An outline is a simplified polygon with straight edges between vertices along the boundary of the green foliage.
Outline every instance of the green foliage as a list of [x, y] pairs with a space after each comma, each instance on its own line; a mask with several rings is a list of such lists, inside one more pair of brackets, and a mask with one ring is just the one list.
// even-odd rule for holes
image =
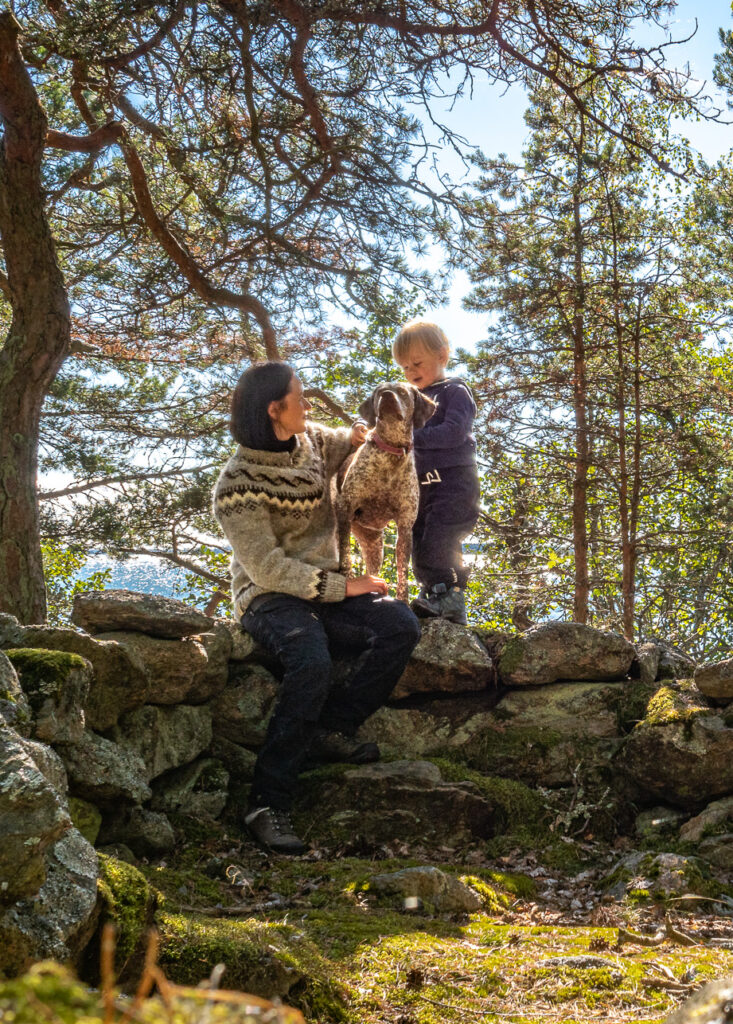
[[[688, 227], [696, 215], [689, 195], [669, 186], [649, 162], [604, 136], [560, 91], [537, 83], [527, 117], [530, 132], [522, 167], [501, 159], [479, 158], [482, 181], [469, 209], [476, 225], [468, 230], [464, 262], [475, 281], [468, 305], [494, 314], [487, 341], [468, 360], [476, 391], [485, 398], [478, 434], [482, 462], [484, 507], [478, 530], [483, 546], [472, 589], [474, 608], [493, 628], [525, 627], [549, 617], [574, 618], [577, 601], [587, 596], [589, 624], [643, 637], [663, 634], [695, 652], [715, 656], [733, 637], [733, 619], [727, 581], [731, 575], [731, 461], [728, 357], [710, 342], [721, 321], [721, 302], [727, 301], [720, 280], [691, 273], [702, 257], [701, 240]], [[662, 112], [653, 102], [634, 98], [634, 116], [656, 134], [677, 166], [691, 160], [683, 141], [670, 137]], [[607, 88], [595, 84], [585, 97], [595, 114], [607, 111]]]
[[89, 558], [88, 548], [81, 544], [66, 546], [56, 540], [48, 539], [42, 543], [42, 552], [47, 595], [47, 612], [48, 622], [53, 625], [67, 624], [75, 595], [81, 592], [91, 590], [103, 590], [110, 580], [111, 569], [98, 570], [83, 579], [79, 576]]

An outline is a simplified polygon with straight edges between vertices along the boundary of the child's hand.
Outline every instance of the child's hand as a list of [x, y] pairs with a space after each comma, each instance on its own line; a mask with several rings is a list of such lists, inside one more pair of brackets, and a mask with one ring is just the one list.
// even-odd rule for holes
[[368, 427], [363, 422], [359, 421], [353, 425], [351, 433], [351, 443], [353, 447], [356, 447], [362, 445], [366, 439], [368, 431]]

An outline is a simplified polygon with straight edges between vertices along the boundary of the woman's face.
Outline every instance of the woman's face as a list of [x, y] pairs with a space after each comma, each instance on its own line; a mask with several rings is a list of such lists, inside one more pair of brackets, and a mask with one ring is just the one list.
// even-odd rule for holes
[[268, 407], [268, 413], [272, 421], [275, 434], [278, 440], [288, 440], [295, 434], [302, 433], [306, 427], [306, 416], [312, 407], [310, 402], [303, 395], [303, 384], [297, 376], [293, 375], [289, 389], [285, 397], [278, 402], [272, 402]]

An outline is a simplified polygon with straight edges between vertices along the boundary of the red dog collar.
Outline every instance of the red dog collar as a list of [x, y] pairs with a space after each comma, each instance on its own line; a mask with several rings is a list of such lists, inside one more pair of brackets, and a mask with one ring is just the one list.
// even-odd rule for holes
[[412, 443], [404, 446], [394, 446], [389, 444], [379, 437], [379, 435], [374, 431], [369, 438], [380, 450], [388, 452], [395, 455], [404, 456], [408, 455], [412, 449]]

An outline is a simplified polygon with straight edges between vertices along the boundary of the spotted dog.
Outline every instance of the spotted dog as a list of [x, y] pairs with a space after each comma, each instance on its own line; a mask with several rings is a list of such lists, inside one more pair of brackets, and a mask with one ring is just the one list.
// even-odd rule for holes
[[412, 528], [417, 515], [419, 491], [412, 448], [413, 428], [423, 427], [437, 405], [414, 386], [405, 383], [385, 383], [377, 386], [373, 393], [359, 408], [359, 415], [371, 429], [365, 442], [352, 458], [344, 475], [336, 505], [339, 528], [340, 572], [351, 573], [350, 531], [358, 541], [369, 575], [377, 575], [383, 562], [383, 530], [391, 520], [397, 525], [396, 557], [398, 576], [397, 598], [404, 601], [408, 599], [407, 576], [412, 547]]

